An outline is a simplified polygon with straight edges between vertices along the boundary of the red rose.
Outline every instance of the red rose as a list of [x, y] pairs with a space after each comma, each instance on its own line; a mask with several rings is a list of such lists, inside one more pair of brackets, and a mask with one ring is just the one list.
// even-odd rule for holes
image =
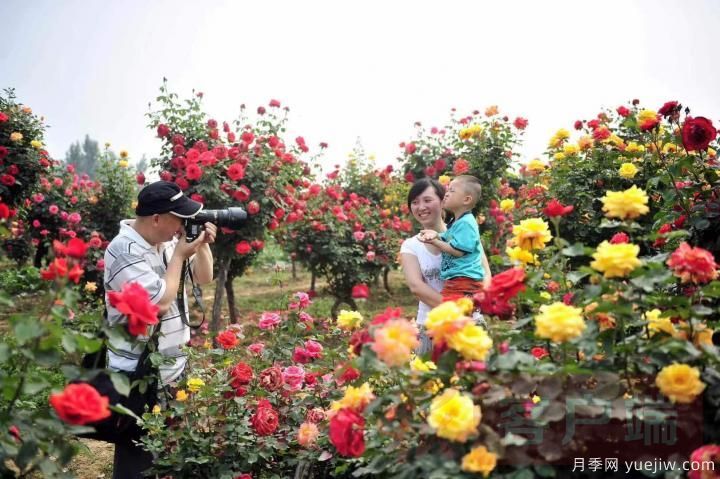
[[614, 244], [629, 243], [630, 239], [628, 235], [627, 234], [623, 232], [619, 232], [619, 233], [614, 234], [610, 241], [611, 244]]
[[0, 183], [7, 186], [12, 186], [15, 184], [16, 180], [14, 176], [8, 174], [4, 174], [0, 176]]
[[680, 104], [676, 101], [669, 101], [664, 104], [658, 111], [659, 114], [666, 117], [669, 116], [678, 111]]
[[172, 136], [171, 141], [173, 145], [184, 145], [185, 143], [185, 139], [184, 135], [176, 134]]
[[313, 340], [308, 340], [304, 342], [306, 352], [310, 357], [314, 359], [318, 359], [322, 357], [323, 347], [321, 344]]
[[594, 128], [593, 133], [592, 135], [595, 140], [600, 141], [604, 140], [610, 137], [611, 136], [611, 132], [610, 131], [607, 127], [603, 125], [604, 126], [598, 126], [595, 130]]
[[524, 281], [525, 279], [525, 273], [522, 268], [516, 267], [507, 270], [497, 275], [493, 276], [489, 290], [497, 294], [499, 294], [510, 299], [514, 298], [519, 292], [525, 289]]
[[2, 160], [9, 155], [9, 150], [4, 146], [0, 146], [0, 160]]
[[261, 251], [264, 247], [264, 242], [260, 240], [253, 240], [250, 244], [253, 250], [257, 251]]
[[167, 125], [163, 124], [159, 124], [157, 128], [157, 133], [158, 137], [163, 138], [169, 135], [170, 131], [169, 127]]
[[574, 127], [577, 131], [578, 130], [582, 129], [583, 125], [582, 121], [578, 120], [576, 122], [575, 120]]
[[278, 107], [278, 109], [281, 105], [280, 101], [273, 99], [269, 102], [269, 106], [272, 107]]
[[49, 401], [62, 421], [74, 425], [84, 425], [102, 420], [110, 416], [109, 403], [109, 399], [105, 396], [101, 396], [96, 389], [86, 383], [68, 384], [62, 393], [55, 393], [50, 395]]
[[109, 291], [107, 294], [111, 305], [128, 318], [128, 331], [132, 336], [147, 335], [147, 329], [149, 325], [153, 325], [158, 323], [158, 313], [159, 309], [157, 305], [151, 303], [147, 292], [138, 282], [134, 282], [123, 285], [121, 292]]
[[260, 210], [260, 206], [257, 201], [252, 201], [248, 203], [247, 208], [247, 213], [251, 215], [253, 215], [257, 214]]
[[329, 439], [341, 455], [348, 457], [360, 457], [363, 453], [365, 449], [364, 436], [364, 431], [365, 419], [355, 411], [348, 409], [341, 409], [331, 418], [329, 426]]
[[230, 372], [230, 376], [232, 377], [231, 386], [236, 389], [241, 386], [249, 384], [253, 377], [254, 376], [252, 368], [246, 363], [240, 362], [232, 368]]
[[249, 198], [251, 193], [248, 187], [244, 185], [241, 185], [233, 194], [233, 198], [241, 202], [246, 202]]
[[243, 179], [245, 175], [245, 167], [238, 163], [234, 163], [229, 166], [227, 170], [227, 177], [234, 181], [238, 181]]
[[627, 107], [623, 106], [619, 106], [616, 111], [620, 116], [625, 117], [629, 116], [630, 112], [630, 111]]
[[242, 242], [237, 243], [235, 249], [238, 254], [243, 255], [249, 254], [252, 250], [252, 248], [249, 242], [245, 241], [240, 241]]
[[279, 424], [279, 418], [278, 413], [267, 400], [262, 399], [259, 403], [255, 413], [250, 420], [252, 426], [258, 435], [263, 436], [271, 435], [277, 428]]
[[253, 479], [251, 474], [247, 473], [243, 473], [236, 477], [235, 479]]
[[145, 176], [143, 172], [141, 172], [136, 175], [136, 180], [138, 185], [142, 185], [144, 184], [146, 180]]
[[229, 330], [225, 330], [219, 334], [216, 339], [219, 345], [224, 349], [231, 349], [237, 346], [239, 343], [237, 336], [233, 331]]
[[544, 214], [549, 217], [559, 217], [564, 216], [570, 213], [574, 210], [574, 206], [571, 205], [567, 206], [562, 205], [557, 199], [552, 199], [543, 210]]
[[353, 348], [353, 352], [359, 356], [363, 345], [372, 342], [372, 338], [369, 333], [367, 329], [363, 329], [357, 331], [352, 334], [349, 343]]
[[456, 175], [460, 175], [464, 174], [468, 172], [470, 168], [469, 162], [464, 159], [460, 158], [455, 161], [455, 162], [453, 166], [453, 173]]
[[683, 144], [688, 151], [703, 151], [707, 149], [710, 143], [714, 140], [717, 135], [717, 131], [709, 119], [702, 117], [687, 117], [682, 129], [682, 138]]
[[514, 121], [513, 124], [517, 129], [522, 130], [526, 128], [528, 124], [528, 120], [521, 117], [517, 117]]
[[268, 391], [272, 392], [277, 390], [281, 388], [284, 383], [281, 368], [273, 366], [266, 369], [262, 371], [259, 375], [259, 382], [262, 387]]
[[537, 359], [539, 360], [549, 355], [548, 351], [545, 348], [541, 347], [533, 347], [531, 350], [531, 354]]
[[684, 241], [671, 255], [667, 262], [668, 267], [673, 271], [674, 275], [680, 278], [683, 283], [691, 282], [695, 284], [705, 283], [715, 279], [718, 277], [717, 265], [711, 252], [699, 247], [694, 248]]
[[337, 369], [335, 373], [337, 375], [339, 371], [343, 371], [336, 378], [336, 383], [340, 386], [346, 383], [355, 381], [356, 379], [360, 378], [361, 375], [359, 371], [348, 364], [345, 364]]
[[10, 210], [8, 206], [4, 203], [0, 203], [0, 219], [6, 219], [10, 217]]
[[354, 299], [367, 299], [369, 296], [369, 287], [364, 284], [358, 284], [352, 287], [351, 296]]
[[292, 358], [293, 362], [301, 364], [306, 364], [310, 362], [312, 358], [304, 348], [299, 347], [295, 347]]
[[214, 119], [209, 119], [207, 122], [207, 124], [208, 128], [213, 129], [217, 128], [218, 124], [216, 120]]
[[1, 112], [0, 113], [0, 123], [8, 122], [9, 118], [5, 113]]
[[203, 171], [200, 167], [195, 164], [191, 164], [187, 166], [186, 171], [186, 178], [189, 180], [194, 180], [194, 181], [198, 180], [202, 177]]
[[326, 419], [326, 415], [325, 411], [321, 408], [313, 408], [307, 412], [306, 416], [306, 420], [313, 423], [320, 423]]
[[416, 147], [415, 143], [409, 142], [405, 147], [405, 153], [409, 155], [411, 155], [416, 152], [417, 147]]
[[78, 259], [83, 259], [86, 255], [88, 246], [82, 239], [76, 238], [71, 238], [68, 242], [65, 248], [65, 254], [70, 257]]

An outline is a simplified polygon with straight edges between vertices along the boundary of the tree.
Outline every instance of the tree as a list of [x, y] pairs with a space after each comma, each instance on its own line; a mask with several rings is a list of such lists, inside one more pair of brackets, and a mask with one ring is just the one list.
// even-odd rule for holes
[[86, 134], [82, 144], [78, 141], [70, 145], [65, 158], [65, 163], [74, 165], [76, 170], [80, 173], [86, 173], [93, 179], [97, 168], [100, 154], [100, 150], [98, 142], [92, 139]]

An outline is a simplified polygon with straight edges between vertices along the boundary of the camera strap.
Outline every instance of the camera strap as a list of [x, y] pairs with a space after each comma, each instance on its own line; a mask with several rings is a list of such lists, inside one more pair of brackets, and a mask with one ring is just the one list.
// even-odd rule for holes
[[[185, 258], [181, 271], [180, 283], [178, 288], [177, 299], [178, 306], [183, 324], [194, 329], [200, 328], [205, 322], [206, 317], [204, 304], [201, 287], [195, 284], [192, 268], [189, 267], [189, 260]], [[191, 324], [189, 320], [189, 312], [186, 312], [185, 307], [185, 278], [188, 274], [192, 288], [192, 295], [202, 314], [202, 321], [197, 325]]]

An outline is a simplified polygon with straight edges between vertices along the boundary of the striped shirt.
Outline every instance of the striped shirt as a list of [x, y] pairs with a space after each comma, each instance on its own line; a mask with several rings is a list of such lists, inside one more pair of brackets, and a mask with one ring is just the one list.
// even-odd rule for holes
[[[123, 220], [120, 224], [120, 232], [107, 247], [104, 258], [105, 263], [104, 282], [106, 291], [120, 291], [124, 283], [137, 282], [146, 289], [153, 304], [158, 303], [166, 292], [166, 283], [164, 278], [169, 260], [172, 256], [177, 239], [160, 244], [156, 247], [151, 245], [131, 226], [134, 220]], [[177, 301], [173, 301], [168, 311], [160, 319], [159, 350], [161, 354], [169, 358], [175, 359], [159, 366], [162, 384], [167, 384], [178, 378], [184, 370], [187, 358], [180, 348], [190, 341], [190, 329], [181, 317]], [[109, 340], [108, 357], [108, 369], [133, 372], [149, 338], [145, 336], [138, 336], [137, 340], [113, 339]], [[128, 321], [126, 316], [110, 305], [106, 294], [107, 321], [111, 326]], [[185, 311], [188, 311], [187, 297], [185, 294]]]

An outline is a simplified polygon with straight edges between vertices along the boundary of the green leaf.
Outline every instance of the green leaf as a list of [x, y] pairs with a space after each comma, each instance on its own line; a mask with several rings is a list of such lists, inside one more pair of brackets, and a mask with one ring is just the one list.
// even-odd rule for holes
[[130, 392], [130, 382], [128, 377], [124, 374], [116, 372], [110, 372], [110, 378], [114, 387], [121, 395], [128, 396]]
[[6, 361], [10, 356], [10, 351], [9, 347], [6, 343], [2, 342], [1, 344], [0, 342], [0, 363], [2, 363]]
[[14, 333], [19, 345], [24, 344], [30, 340], [40, 336], [43, 331], [42, 326], [36, 318], [26, 317], [16, 321], [14, 325]]
[[38, 377], [34, 377], [26, 380], [23, 385], [23, 393], [30, 395], [33, 395], [49, 387], [50, 383], [44, 379]]
[[590, 253], [587, 252], [585, 246], [581, 243], [576, 243], [571, 246], [561, 249], [562, 254], [569, 257], [585, 256], [593, 252], [590, 249]]
[[74, 353], [77, 348], [77, 343], [74, 336], [72, 332], [66, 331], [62, 338], [62, 345], [64, 350], [69, 353]]
[[713, 309], [703, 305], [699, 304], [697, 305], [692, 306], [692, 310], [695, 315], [700, 316], [708, 316], [712, 314], [713, 314], [714, 310]]

